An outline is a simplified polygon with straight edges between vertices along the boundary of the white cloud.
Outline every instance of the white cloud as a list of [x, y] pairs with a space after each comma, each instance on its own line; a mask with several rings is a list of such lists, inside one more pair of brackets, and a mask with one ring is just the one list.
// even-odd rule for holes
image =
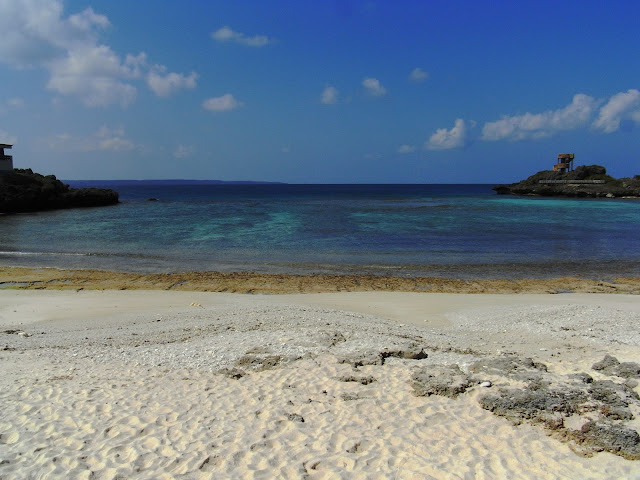
[[228, 42], [232, 42], [247, 46], [256, 47], [262, 47], [275, 42], [273, 39], [263, 35], [257, 35], [249, 37], [242, 33], [234, 31], [229, 26], [224, 26], [211, 34], [211, 37], [215, 40], [222, 43]]
[[192, 145], [190, 145], [186, 146], [181, 144], [180, 143], [173, 153], [173, 157], [179, 159], [185, 158], [190, 156], [194, 153], [195, 149]]
[[243, 103], [238, 101], [234, 98], [232, 94], [226, 94], [219, 97], [215, 97], [205, 100], [202, 105], [206, 110], [217, 112], [231, 111], [243, 105]]
[[161, 97], [167, 97], [181, 89], [192, 89], [196, 87], [196, 82], [198, 75], [194, 72], [187, 76], [183, 74], [173, 73], [166, 73], [166, 67], [162, 66], [155, 66], [147, 75], [147, 84], [155, 94]]
[[338, 102], [339, 93], [337, 89], [331, 86], [326, 86], [323, 91], [321, 97], [321, 103], [326, 104], [334, 104]]
[[21, 67], [30, 66], [49, 60], [58, 55], [73, 44], [90, 41], [91, 37], [83, 27], [61, 18], [63, 6], [61, 1], [53, 0], [5, 0], [0, 3], [0, 30], [4, 39], [0, 43], [0, 61]]
[[[3, 38], [0, 42], [0, 61], [19, 68], [41, 67], [49, 71], [49, 79], [45, 87], [62, 95], [78, 97], [86, 106], [95, 107], [119, 104], [124, 107], [133, 102], [138, 91], [131, 81], [142, 77], [142, 71], [148, 68], [145, 54], [125, 55], [124, 60], [107, 45], [101, 44], [98, 39], [100, 33], [111, 25], [108, 17], [95, 13], [91, 7], [65, 18], [63, 14], [63, 2], [59, 0], [0, 0], [0, 30]], [[161, 91], [172, 91], [178, 88], [188, 88], [194, 74], [187, 76], [180, 74], [167, 74], [155, 83]]]
[[428, 142], [426, 142], [425, 147], [432, 150], [437, 150], [457, 148], [465, 145], [467, 131], [464, 119], [457, 119], [455, 122], [454, 127], [449, 130], [445, 128], [437, 129], [435, 133], [430, 138]]
[[91, 7], [90, 7], [79, 14], [73, 15], [69, 17], [69, 23], [79, 29], [88, 32], [95, 26], [106, 28], [111, 25], [107, 17], [103, 15], [96, 14]]
[[66, 133], [54, 135], [40, 140], [46, 148], [64, 152], [83, 152], [106, 151], [114, 151], [119, 152], [130, 151], [136, 148], [135, 144], [125, 136], [124, 128], [120, 127], [113, 129], [103, 126], [91, 135], [87, 137], [74, 136]]
[[10, 144], [12, 145], [16, 143], [18, 138], [1, 129], [0, 130], [0, 143]]
[[124, 127], [120, 127], [113, 129], [103, 126], [93, 135], [92, 139], [96, 139], [94, 144], [90, 139], [88, 146], [92, 150], [129, 151], [135, 149], [135, 144], [125, 137]]
[[584, 94], [576, 94], [573, 98], [572, 103], [561, 109], [534, 114], [528, 113], [522, 115], [505, 117], [500, 120], [486, 123], [482, 130], [482, 140], [493, 141], [506, 139], [514, 141], [526, 139], [532, 139], [548, 137], [561, 130], [570, 130], [581, 127], [588, 123], [596, 107], [597, 103], [594, 98]]
[[133, 102], [137, 94], [137, 89], [125, 80], [135, 78], [135, 70], [120, 61], [118, 57], [107, 45], [90, 45], [86, 47], [80, 47], [69, 51], [66, 57], [57, 59], [49, 62], [49, 68], [51, 75], [46, 87], [61, 94], [78, 96], [85, 105], [90, 107], [107, 106], [111, 104], [119, 104], [124, 107]]
[[410, 73], [409, 78], [410, 80], [417, 83], [424, 81], [429, 78], [429, 74], [421, 69], [422, 68], [416, 68]]
[[378, 79], [372, 78], [365, 78], [362, 82], [363, 87], [364, 87], [369, 95], [374, 96], [382, 96], [386, 95], [387, 91], [380, 83]]
[[640, 92], [636, 89], [631, 89], [626, 92], [621, 92], [612, 96], [606, 104], [602, 106], [599, 112], [598, 117], [593, 123], [594, 128], [601, 130], [605, 133], [611, 133], [617, 131], [620, 127], [622, 121], [629, 119], [640, 124]]
[[399, 147], [398, 146], [397, 153], [406, 154], [411, 153], [416, 151], [416, 147], [411, 145], [404, 144]]

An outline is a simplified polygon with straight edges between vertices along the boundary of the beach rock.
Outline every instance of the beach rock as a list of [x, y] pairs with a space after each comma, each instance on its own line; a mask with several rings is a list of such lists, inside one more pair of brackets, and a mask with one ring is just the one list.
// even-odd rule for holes
[[0, 213], [17, 213], [83, 207], [91, 207], [113, 205], [119, 202], [118, 193], [110, 189], [92, 188], [74, 189], [56, 179], [54, 175], [44, 176], [34, 172], [30, 169], [14, 169], [13, 173], [5, 174], [0, 177]]
[[622, 362], [618, 367], [615, 374], [620, 377], [627, 378], [640, 378], [640, 364], [633, 362]]
[[349, 375], [351, 376], [347, 376], [339, 377], [338, 380], [345, 382], [354, 382], [359, 383], [363, 385], [367, 385], [376, 381], [376, 380], [377, 379], [372, 376], [359, 376]]
[[547, 372], [547, 366], [541, 363], [535, 362], [530, 358], [521, 358], [514, 355], [505, 355], [501, 356], [484, 358], [475, 362], [469, 366], [469, 371], [473, 373], [480, 374], [484, 376], [490, 375], [503, 376], [509, 377], [523, 381], [533, 383], [538, 383], [542, 382], [543, 373]]
[[487, 395], [480, 398], [480, 403], [482, 407], [500, 416], [506, 417], [515, 423], [519, 423], [523, 420], [528, 420], [532, 423], [546, 423], [559, 415], [568, 416], [578, 412], [579, 406], [587, 400], [587, 396], [583, 391], [572, 389], [558, 390], [554, 391], [545, 389], [533, 390], [529, 388], [522, 389], [502, 389], [496, 394]]
[[279, 355], [269, 355], [265, 356], [249, 355], [244, 355], [235, 362], [235, 367], [242, 367], [257, 371], [261, 371], [274, 368], [289, 359], [283, 357]]
[[355, 352], [340, 356], [338, 359], [338, 363], [349, 364], [355, 368], [357, 368], [366, 365], [382, 365], [382, 361], [379, 352], [373, 352]]
[[622, 425], [599, 422], [587, 422], [579, 431], [572, 433], [572, 437], [581, 445], [590, 447], [594, 450], [599, 451], [605, 451], [619, 455], [630, 460], [640, 460], [640, 436], [637, 431]]
[[318, 345], [328, 347], [332, 347], [347, 340], [345, 336], [341, 332], [337, 331], [320, 331], [310, 339]]
[[424, 359], [428, 358], [428, 355], [421, 346], [412, 346], [406, 349], [386, 350], [380, 353], [383, 365], [386, 358], [396, 358], [418, 360]]
[[604, 358], [600, 361], [592, 365], [592, 369], [598, 371], [607, 371], [615, 367], [620, 363], [617, 358], [606, 354]]
[[429, 357], [422, 347], [414, 345], [403, 349], [386, 349], [382, 351], [355, 352], [342, 356], [338, 359], [339, 363], [344, 363], [351, 364], [355, 368], [366, 365], [383, 365], [388, 358], [393, 358], [419, 360]]
[[608, 375], [613, 375], [624, 378], [640, 378], [640, 364], [633, 362], [620, 362], [617, 358], [607, 354], [600, 362], [595, 363], [592, 367], [592, 369]]
[[[547, 374], [538, 383], [534, 382], [523, 388], [505, 388], [479, 398], [482, 407], [517, 424], [524, 422], [542, 426], [562, 439], [573, 441], [588, 453], [605, 450], [627, 458], [640, 459], [640, 438], [635, 430], [624, 423], [634, 419], [633, 410], [640, 408], [640, 398], [636, 392], [627, 385], [608, 380], [595, 381], [587, 374], [583, 373], [564, 376]], [[582, 419], [581, 428], [576, 430], [566, 425], [565, 420], [570, 417]], [[614, 357], [604, 359], [597, 367], [618, 368]]]
[[421, 368], [415, 371], [412, 377], [412, 387], [416, 396], [424, 396], [439, 395], [454, 398], [463, 393], [473, 385], [479, 383], [460, 370], [457, 365], [436, 365]]
[[594, 379], [588, 374], [584, 372], [580, 372], [582, 373], [572, 374], [568, 377], [575, 379], [581, 382], [586, 384], [593, 383]]
[[225, 368], [220, 370], [217, 372], [228, 377], [232, 379], [237, 380], [247, 375], [248, 374], [244, 371], [236, 368]]

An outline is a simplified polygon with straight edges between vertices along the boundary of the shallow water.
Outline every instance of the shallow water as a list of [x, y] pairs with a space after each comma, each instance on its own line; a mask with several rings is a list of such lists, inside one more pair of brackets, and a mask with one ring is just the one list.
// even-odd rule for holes
[[[463, 278], [576, 275], [640, 275], [640, 201], [619, 199], [559, 199], [495, 195], [490, 185], [250, 185], [186, 184], [161, 185], [153, 183], [115, 184], [103, 182], [99, 185], [117, 189], [122, 203], [113, 207], [69, 210], [0, 217], [0, 265], [45, 266], [151, 272], [200, 270], [308, 273], [319, 272], [449, 276]], [[83, 186], [87, 183], [71, 182], [73, 186]]]

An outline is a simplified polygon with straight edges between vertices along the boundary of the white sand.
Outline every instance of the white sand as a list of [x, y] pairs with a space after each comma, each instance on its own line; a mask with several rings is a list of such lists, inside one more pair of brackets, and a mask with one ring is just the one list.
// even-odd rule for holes
[[[419, 478], [640, 478], [640, 464], [605, 452], [585, 459], [538, 427], [513, 424], [481, 408], [476, 398], [491, 388], [476, 387], [458, 398], [414, 396], [410, 376], [422, 365], [465, 364], [486, 355], [508, 352], [533, 358], [557, 373], [586, 371], [607, 352], [623, 361], [640, 361], [640, 297], [619, 295], [491, 295], [359, 293], [262, 296], [180, 292], [73, 292], [0, 290], [0, 357], [3, 369], [0, 384], [0, 479], [53, 478], [143, 478], [147, 479], [272, 478]], [[337, 359], [409, 347], [422, 346], [430, 356], [423, 360], [388, 359], [384, 364], [356, 368]], [[284, 359], [275, 368], [249, 373], [236, 380], [218, 372], [222, 369], [246, 368], [270, 355]]]

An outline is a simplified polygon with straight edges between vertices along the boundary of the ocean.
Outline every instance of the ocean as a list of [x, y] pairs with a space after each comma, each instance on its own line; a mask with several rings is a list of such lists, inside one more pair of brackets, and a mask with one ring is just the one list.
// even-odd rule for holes
[[225, 272], [372, 274], [411, 276], [436, 276], [467, 279], [532, 277], [541, 278], [564, 275], [593, 277], [640, 276], [640, 201], [632, 199], [568, 199], [504, 196], [495, 195], [490, 185], [344, 185], [222, 184], [199, 182], [69, 182], [73, 187], [94, 186], [113, 188], [119, 192], [121, 204], [111, 207], [66, 210], [0, 216], [0, 266], [14, 266], [95, 269], [136, 272], [220, 271]]

